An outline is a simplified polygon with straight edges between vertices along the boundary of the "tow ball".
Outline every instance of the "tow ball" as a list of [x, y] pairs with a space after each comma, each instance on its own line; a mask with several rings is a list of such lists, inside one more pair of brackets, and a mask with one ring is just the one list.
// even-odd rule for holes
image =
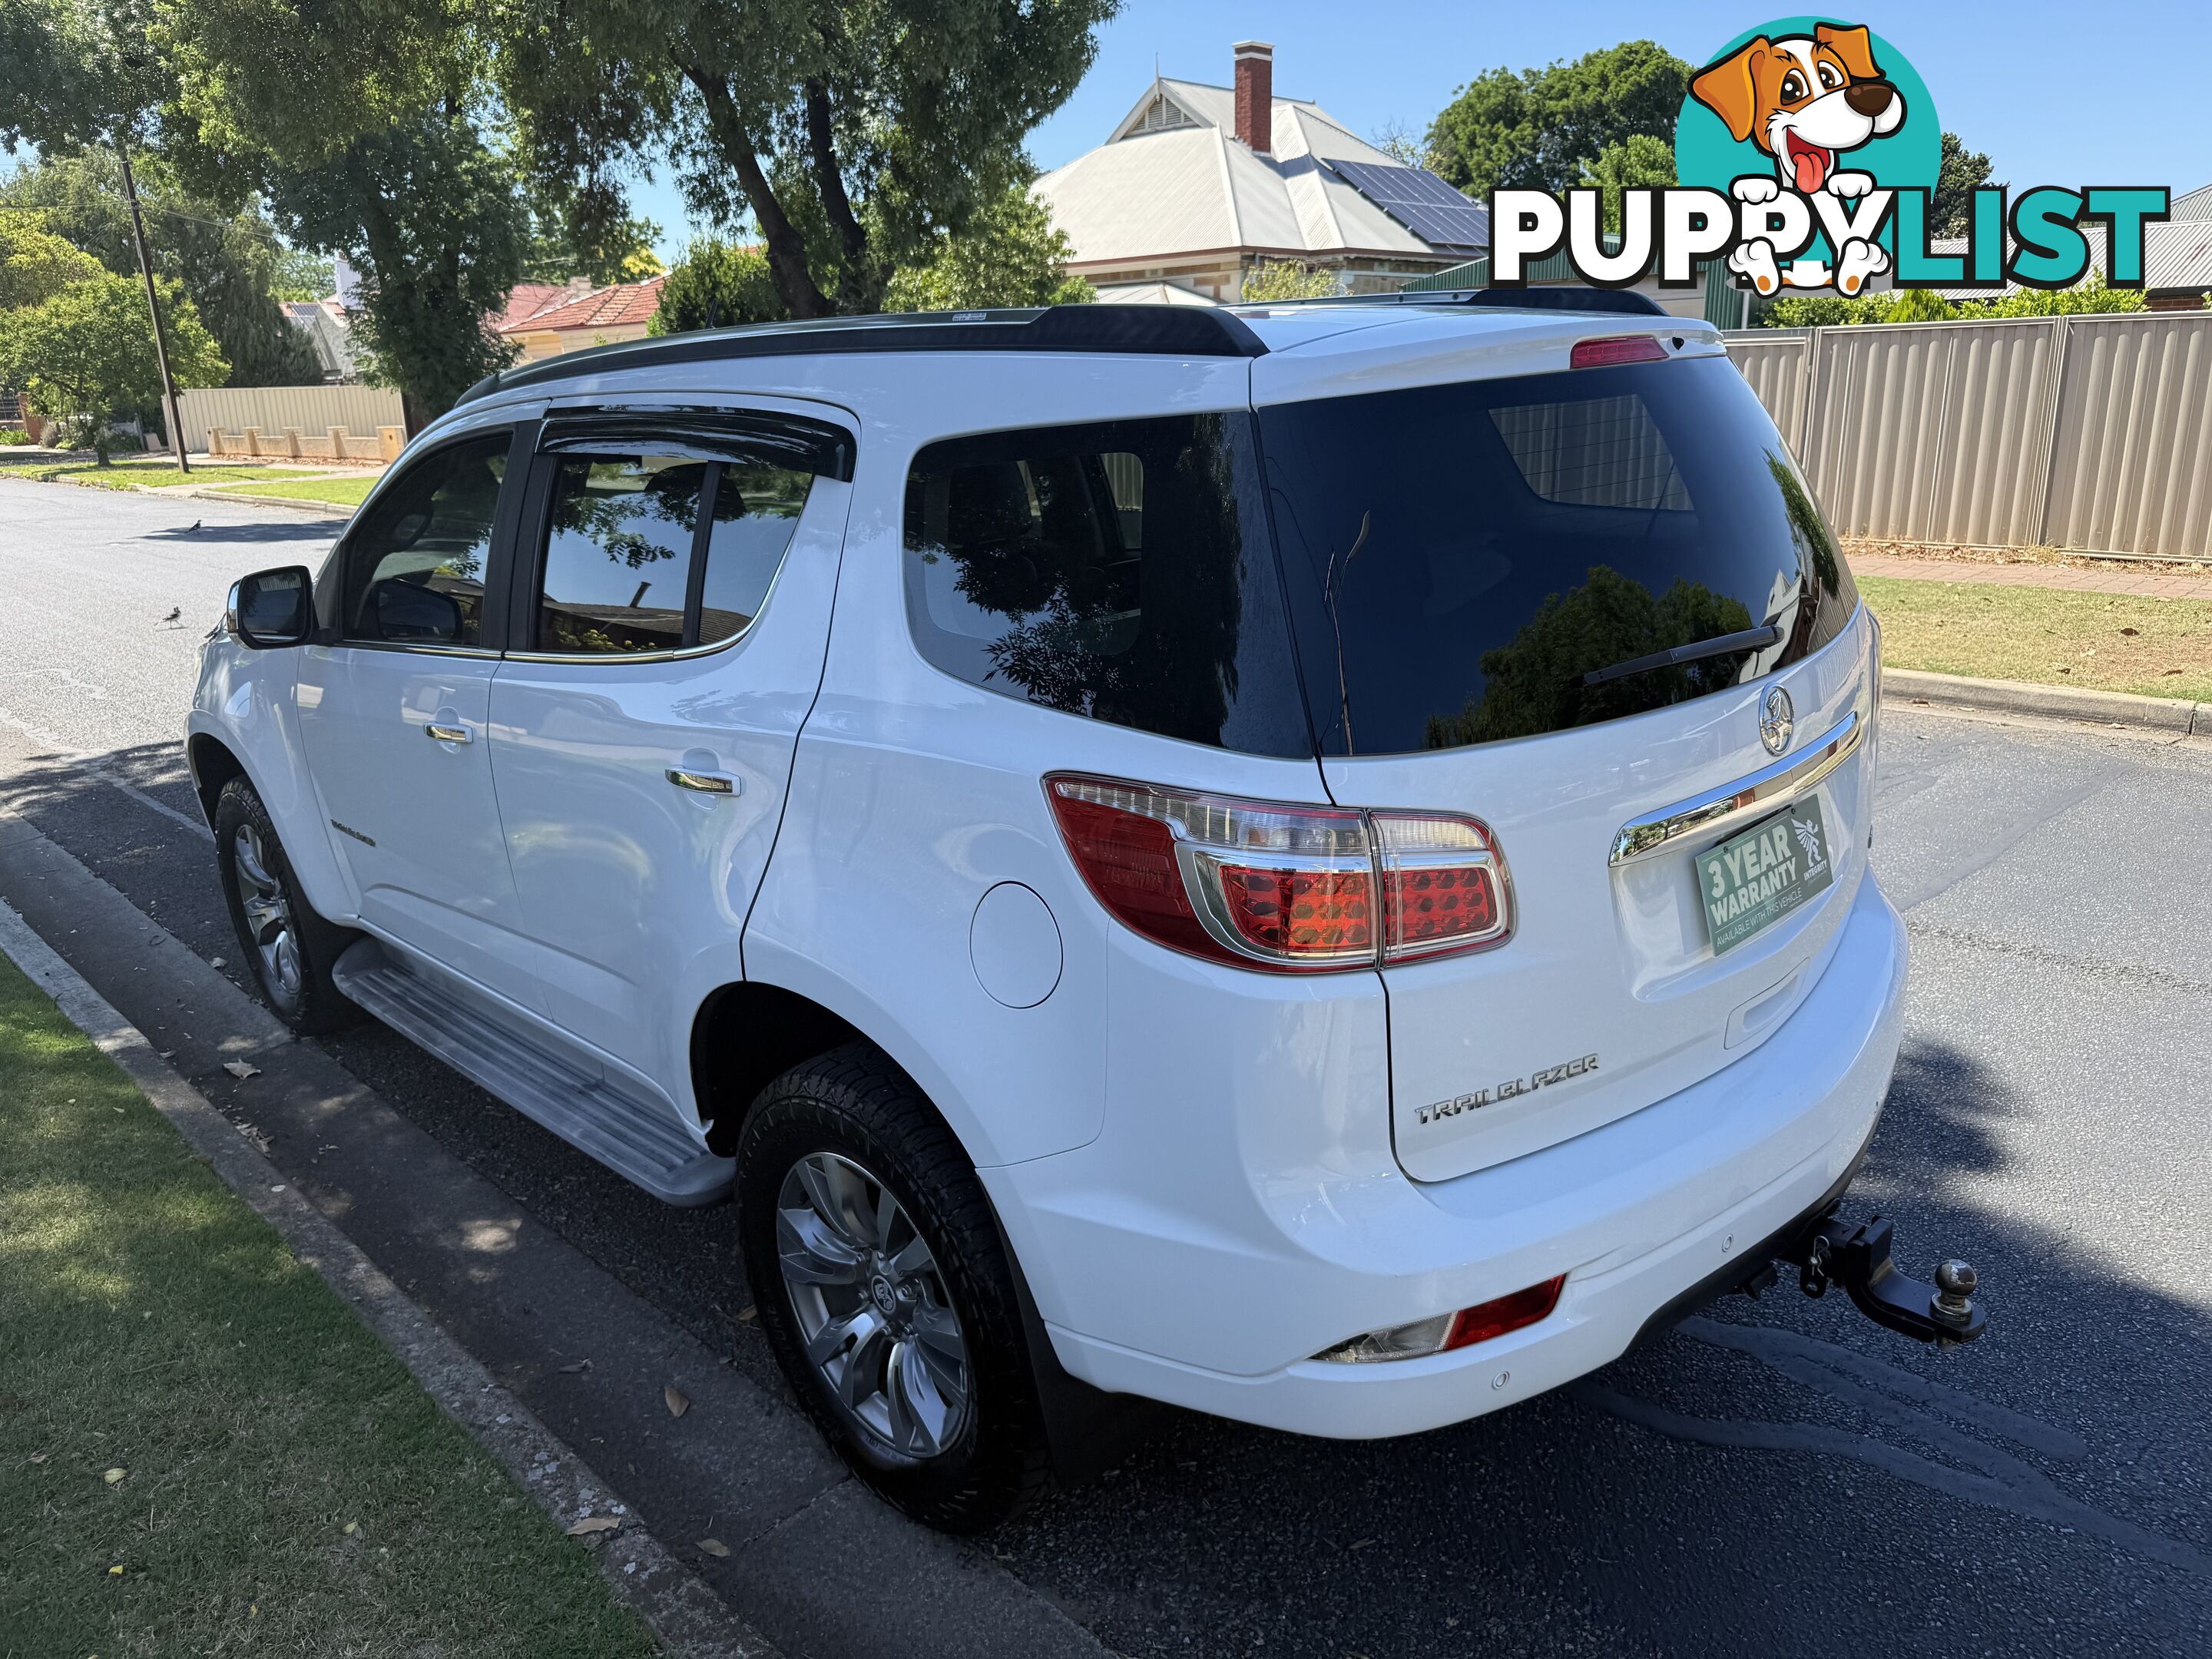
[[1824, 1296], [1832, 1284], [1840, 1285], [1861, 1312], [1892, 1331], [1948, 1349], [1976, 1340], [1987, 1329], [1987, 1313], [1972, 1297], [1978, 1284], [1975, 1270], [1965, 1261], [1948, 1260], [1936, 1267], [1933, 1286], [1909, 1278], [1898, 1269], [1892, 1258], [1892, 1225], [1877, 1215], [1861, 1224], [1849, 1223], [1832, 1211], [1805, 1229], [1779, 1256], [1799, 1266], [1802, 1292], [1815, 1298]]

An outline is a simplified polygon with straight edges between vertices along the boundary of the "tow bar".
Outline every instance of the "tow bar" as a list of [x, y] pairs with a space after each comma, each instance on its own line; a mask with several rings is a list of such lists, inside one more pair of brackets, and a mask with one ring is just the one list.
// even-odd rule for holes
[[1841, 1285], [1861, 1312], [1892, 1331], [1948, 1349], [1978, 1339], [1987, 1328], [1987, 1312], [1972, 1299], [1978, 1276], [1969, 1263], [1947, 1260], [1936, 1269], [1934, 1286], [1907, 1278], [1892, 1260], [1892, 1228], [1890, 1221], [1876, 1215], [1860, 1224], [1847, 1223], [1833, 1208], [1806, 1226], [1777, 1252], [1777, 1258], [1797, 1265], [1803, 1294], [1818, 1299], [1833, 1283]]

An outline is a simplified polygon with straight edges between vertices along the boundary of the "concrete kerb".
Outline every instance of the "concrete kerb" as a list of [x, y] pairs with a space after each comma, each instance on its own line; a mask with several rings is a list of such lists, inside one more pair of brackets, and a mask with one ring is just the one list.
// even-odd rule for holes
[[1884, 699], [2109, 726], [2117, 726], [2166, 732], [2175, 736], [2212, 735], [2212, 704], [2108, 691], [1983, 679], [1886, 667], [1883, 671]]
[[[0, 901], [0, 950], [48, 994], [66, 1018], [115, 1062], [221, 1178], [283, 1237], [294, 1253], [349, 1303], [439, 1405], [501, 1464], [528, 1495], [563, 1529], [588, 1516], [629, 1516], [629, 1508], [592, 1469], [439, 1327], [280, 1175], [199, 1092], [163, 1063], [150, 1044], [3, 901]], [[654, 1537], [633, 1521], [608, 1534], [594, 1553], [614, 1594], [641, 1617], [670, 1652], [707, 1659], [778, 1659], [777, 1650], [731, 1613], [705, 1584], [672, 1558]]]

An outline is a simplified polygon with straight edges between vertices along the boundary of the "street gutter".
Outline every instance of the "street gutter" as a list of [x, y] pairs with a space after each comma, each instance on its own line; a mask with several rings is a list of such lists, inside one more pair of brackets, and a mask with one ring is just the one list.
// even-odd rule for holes
[[2094, 725], [2162, 732], [2175, 736], [2212, 735], [2212, 703], [2150, 697], [2112, 691], [2055, 687], [1884, 667], [1882, 674], [1884, 700]]

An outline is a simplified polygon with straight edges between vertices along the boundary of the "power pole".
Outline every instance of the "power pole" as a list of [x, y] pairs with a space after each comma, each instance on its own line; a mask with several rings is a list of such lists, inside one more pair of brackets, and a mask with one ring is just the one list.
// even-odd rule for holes
[[146, 290], [162, 389], [170, 443], [181, 473], [189, 476], [190, 469], [185, 446], [176, 389], [168, 365], [166, 334], [158, 301], [135, 179], [122, 127], [118, 126], [116, 144], [131, 218], [137, 257]]

